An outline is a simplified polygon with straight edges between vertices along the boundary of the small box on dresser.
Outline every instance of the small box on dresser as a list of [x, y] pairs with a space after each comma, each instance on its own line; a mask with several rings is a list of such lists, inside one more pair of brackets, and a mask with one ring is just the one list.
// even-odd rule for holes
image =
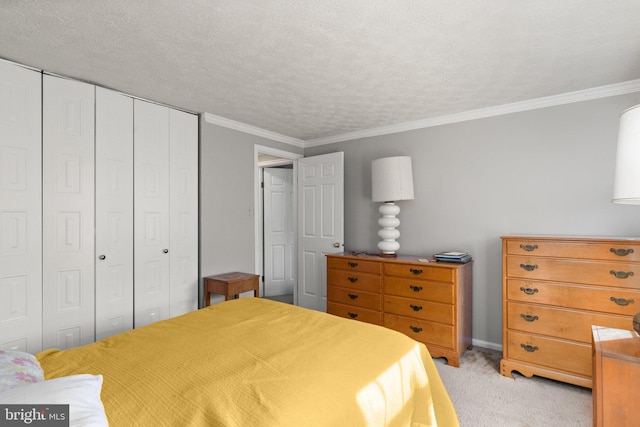
[[633, 314], [640, 310], [640, 240], [634, 239], [539, 236], [503, 236], [503, 358], [501, 362], [501, 374], [509, 377], [514, 370], [528, 377], [535, 375], [592, 388], [592, 370], [591, 325], [598, 325], [622, 329], [631, 329]]
[[460, 357], [466, 349], [471, 347], [472, 333], [472, 263], [461, 264], [434, 262], [420, 262], [416, 256], [401, 255], [391, 258], [387, 258], [357, 253], [327, 254], [327, 313], [384, 326], [401, 332], [425, 344], [433, 357], [445, 357], [450, 365], [459, 367]]

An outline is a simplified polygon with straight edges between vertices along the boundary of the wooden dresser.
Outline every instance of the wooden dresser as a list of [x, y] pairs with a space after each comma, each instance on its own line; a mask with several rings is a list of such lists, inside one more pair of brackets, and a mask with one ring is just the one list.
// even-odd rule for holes
[[472, 334], [472, 263], [462, 264], [418, 261], [418, 257], [401, 255], [395, 258], [387, 258], [357, 253], [327, 254], [327, 313], [384, 326], [401, 332], [425, 344], [433, 357], [445, 357], [450, 365], [458, 367], [462, 353], [471, 346]]
[[501, 362], [501, 374], [509, 377], [514, 370], [528, 377], [536, 375], [587, 387], [592, 387], [592, 369], [591, 326], [595, 325], [632, 330], [632, 317], [640, 308], [640, 239], [622, 239], [526, 236], [503, 236], [503, 358]]

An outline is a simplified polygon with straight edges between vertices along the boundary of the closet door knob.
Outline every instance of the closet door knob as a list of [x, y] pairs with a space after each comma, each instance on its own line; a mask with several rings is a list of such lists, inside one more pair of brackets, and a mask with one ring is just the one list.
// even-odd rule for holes
[[101, 260], [105, 260], [106, 258], [106, 256], [104, 255], [100, 255], [99, 258]]
[[163, 252], [164, 254], [165, 252], [165, 254], [169, 252], [169, 250], [168, 249], [164, 249]]

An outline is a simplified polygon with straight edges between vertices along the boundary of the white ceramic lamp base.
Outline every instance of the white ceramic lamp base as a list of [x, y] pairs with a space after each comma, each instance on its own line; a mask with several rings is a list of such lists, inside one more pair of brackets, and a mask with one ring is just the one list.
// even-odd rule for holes
[[378, 221], [378, 224], [382, 227], [378, 234], [378, 236], [382, 239], [377, 245], [381, 252], [382, 256], [396, 256], [400, 246], [396, 239], [400, 237], [400, 232], [396, 228], [401, 223], [397, 217], [401, 209], [393, 202], [386, 202], [380, 206], [379, 211], [382, 216]]

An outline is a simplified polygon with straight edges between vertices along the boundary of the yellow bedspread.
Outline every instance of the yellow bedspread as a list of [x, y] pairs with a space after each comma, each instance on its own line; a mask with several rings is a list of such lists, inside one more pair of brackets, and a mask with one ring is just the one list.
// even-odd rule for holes
[[458, 419], [426, 347], [399, 333], [375, 326], [258, 298], [243, 298], [222, 303], [185, 315], [139, 328], [86, 346], [63, 351], [47, 350], [37, 355], [47, 379], [80, 373], [103, 374], [102, 400], [111, 426], [352, 426], [420, 426], [425, 425], [458, 426]]

